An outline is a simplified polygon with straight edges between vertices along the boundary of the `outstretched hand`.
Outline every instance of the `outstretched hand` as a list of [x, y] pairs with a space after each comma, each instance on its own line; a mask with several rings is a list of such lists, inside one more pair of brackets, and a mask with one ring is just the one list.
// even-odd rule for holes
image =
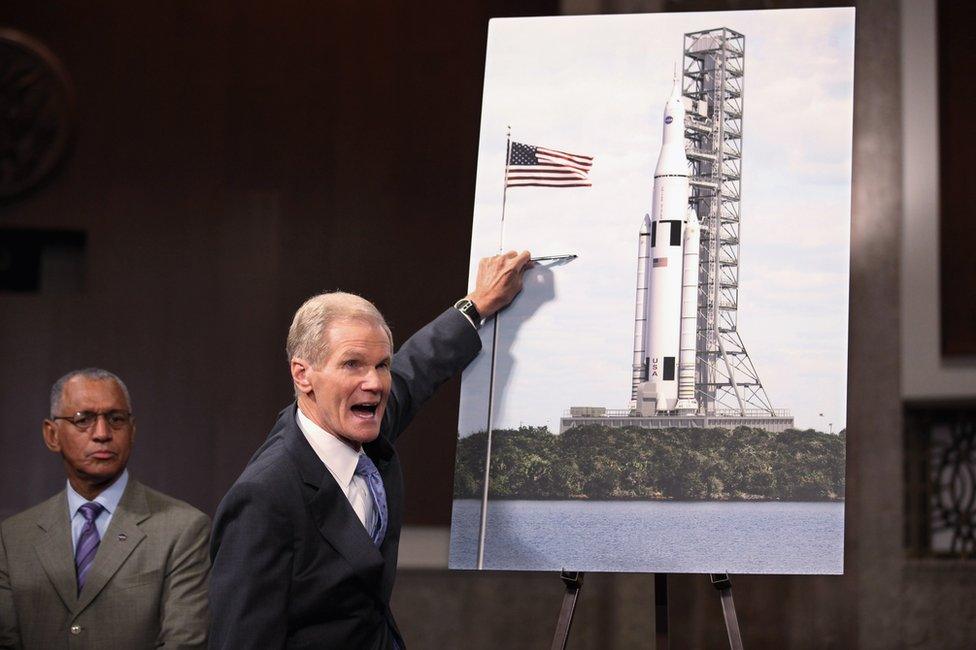
[[509, 251], [503, 254], [480, 259], [475, 289], [467, 296], [474, 304], [482, 318], [488, 318], [509, 304], [521, 290], [523, 271], [531, 266], [530, 254], [527, 250], [520, 253]]

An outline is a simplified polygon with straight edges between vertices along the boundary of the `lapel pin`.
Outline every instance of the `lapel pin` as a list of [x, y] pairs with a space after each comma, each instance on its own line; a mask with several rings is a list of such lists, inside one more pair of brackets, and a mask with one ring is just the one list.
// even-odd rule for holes
[[119, 533], [118, 536], [118, 540], [121, 542], [125, 542], [127, 539], [127, 535], [124, 533]]

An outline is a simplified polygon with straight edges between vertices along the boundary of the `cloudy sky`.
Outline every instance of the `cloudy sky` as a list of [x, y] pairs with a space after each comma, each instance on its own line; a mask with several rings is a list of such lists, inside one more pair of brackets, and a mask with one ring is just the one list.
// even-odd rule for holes
[[[662, 136], [663, 106], [671, 90], [674, 65], [680, 66], [684, 33], [727, 26], [745, 35], [745, 57], [739, 309], [738, 330], [775, 408], [791, 409], [799, 428], [845, 427], [854, 17], [852, 8], [492, 20], [489, 33], [472, 243], [471, 283], [479, 257], [496, 253], [499, 247], [531, 250], [534, 255], [576, 253], [578, 260], [529, 272], [523, 294], [501, 317], [494, 377], [494, 428], [536, 425], [558, 430], [559, 417], [571, 406], [628, 407], [635, 304], [637, 236], [644, 214], [649, 212], [653, 175]], [[506, 128], [511, 125], [512, 140], [595, 157], [590, 188], [509, 188], [505, 202], [504, 230], [501, 226]], [[459, 428], [462, 436], [485, 427], [491, 364], [491, 326], [482, 329], [485, 351], [464, 373]]]

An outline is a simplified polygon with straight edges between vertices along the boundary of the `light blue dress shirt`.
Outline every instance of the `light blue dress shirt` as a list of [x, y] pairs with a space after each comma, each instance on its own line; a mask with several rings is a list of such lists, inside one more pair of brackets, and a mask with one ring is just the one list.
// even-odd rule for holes
[[[114, 483], [95, 497], [93, 501], [102, 505], [104, 509], [94, 521], [101, 540], [105, 533], [117, 508], [128, 481], [127, 468]], [[79, 512], [80, 507], [89, 501], [76, 492], [68, 482], [67, 489], [68, 512], [71, 524], [73, 551], [76, 550], [78, 541], [85, 522], [84, 516]]]

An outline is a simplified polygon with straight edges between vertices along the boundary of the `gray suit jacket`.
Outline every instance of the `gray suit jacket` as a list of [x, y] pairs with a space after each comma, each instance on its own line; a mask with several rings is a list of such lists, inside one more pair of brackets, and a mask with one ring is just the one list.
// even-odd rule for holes
[[130, 479], [99, 547], [82, 593], [78, 596], [66, 493], [62, 492], [40, 504], [0, 523], [0, 648], [48, 649], [65, 648], [133, 649], [142, 648], [197, 648], [206, 646], [208, 619], [207, 595], [209, 518], [198, 510]]

